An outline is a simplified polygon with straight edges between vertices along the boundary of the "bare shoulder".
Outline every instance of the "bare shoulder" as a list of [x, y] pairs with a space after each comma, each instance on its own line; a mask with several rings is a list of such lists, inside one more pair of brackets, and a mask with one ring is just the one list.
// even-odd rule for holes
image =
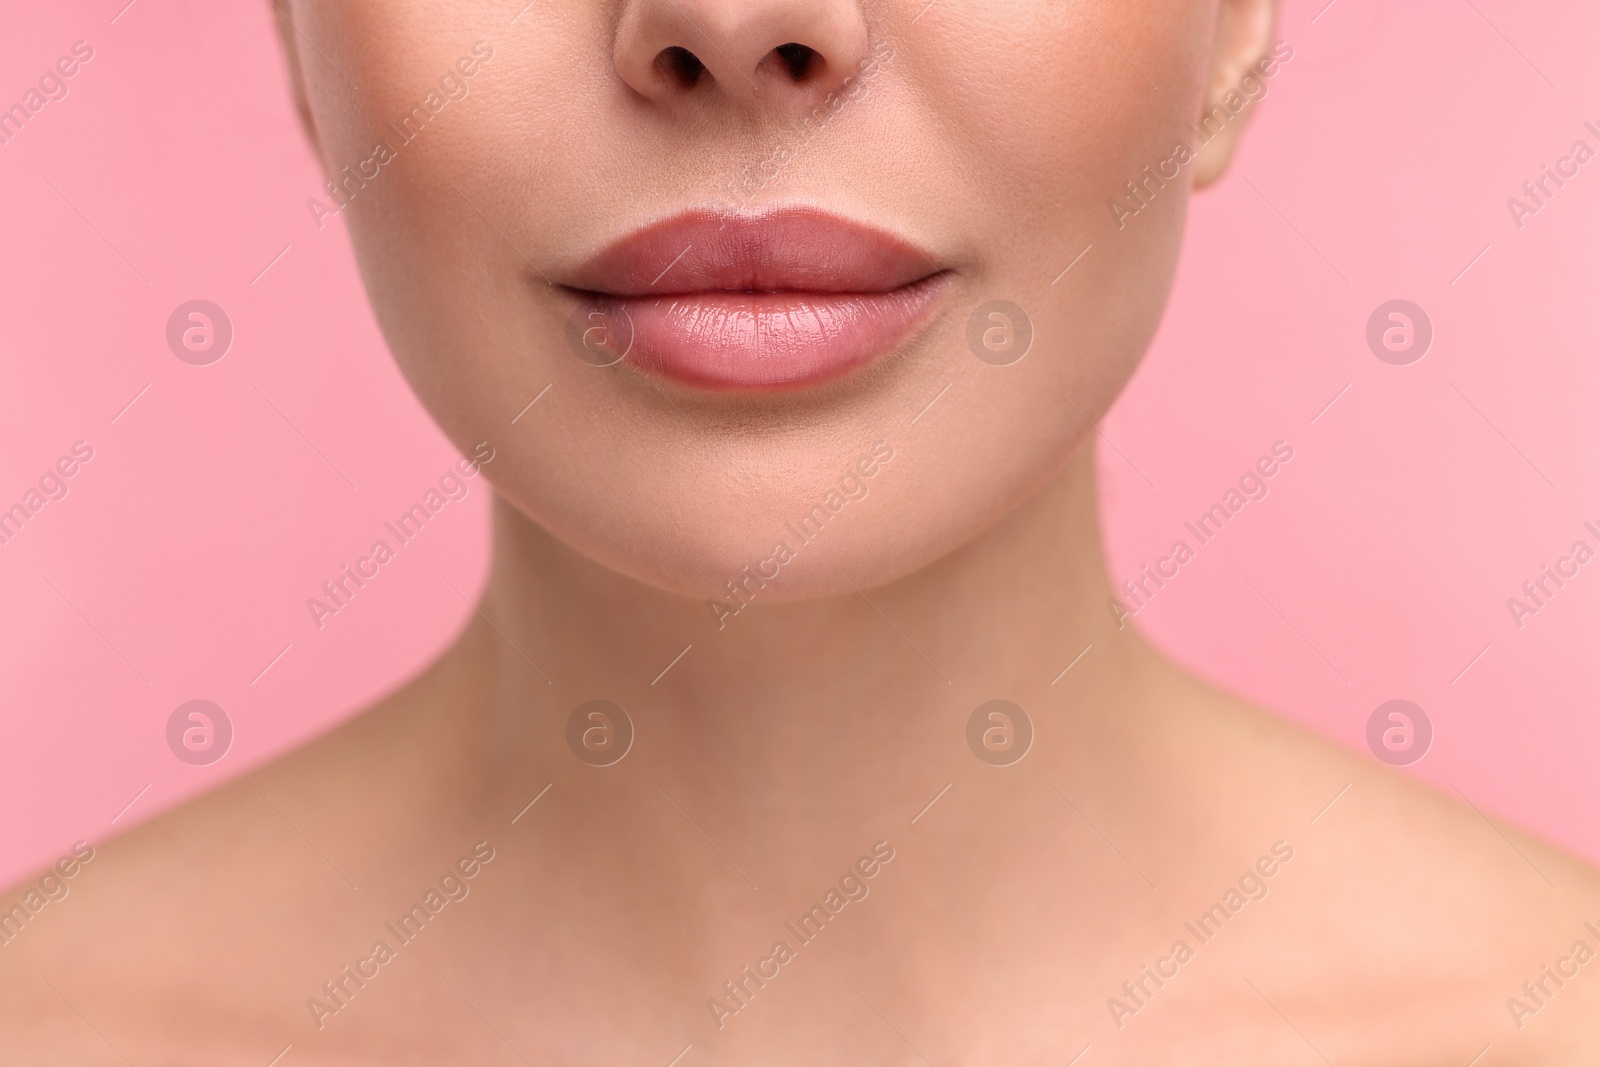
[[340, 944], [343, 931], [364, 924], [381, 895], [373, 882], [409, 873], [436, 875], [435, 841], [467, 838], [435, 798], [462, 792], [457, 783], [429, 783], [415, 752], [426, 745], [440, 705], [439, 680], [431, 671], [399, 692], [319, 738], [117, 836], [71, 845], [53, 865], [0, 891], [10, 924], [0, 923], [0, 1048], [27, 1064], [125, 1064], [153, 1054], [161, 1064], [267, 1062], [283, 1045], [280, 1035], [302, 1021], [294, 1013], [325, 976], [327, 944]]
[[[62, 857], [84, 857], [70, 879], [60, 877], [61, 863], [4, 891], [0, 906], [34, 903], [48, 885], [55, 894], [14, 929], [0, 954], [0, 1045], [30, 1064], [121, 1064], [130, 1030], [160, 1002], [199, 1012], [235, 977], [241, 938], [249, 935], [238, 924], [246, 908], [263, 905], [262, 920], [278, 924], [283, 901], [306, 900], [306, 895], [281, 892], [290, 882], [313, 873], [288, 859], [272, 826], [251, 803], [252, 785], [237, 781], [109, 841], [81, 842]], [[227, 980], [196, 983], [209, 966]]]
[[1600, 874], [1592, 865], [1486, 812], [1454, 787], [1444, 793], [1371, 759], [1353, 754], [1276, 716], [1193, 682], [1184, 703], [1191, 721], [1185, 743], [1196, 789], [1206, 783], [1219, 795], [1211, 816], [1227, 827], [1251, 827], [1238, 843], [1272, 834], [1294, 853], [1271, 889], [1241, 962], [1259, 976], [1243, 995], [1267, 1004], [1267, 1024], [1282, 1027], [1289, 1021], [1335, 1063], [1464, 1063], [1481, 1054], [1480, 1065], [1592, 1062], [1600, 1049]]

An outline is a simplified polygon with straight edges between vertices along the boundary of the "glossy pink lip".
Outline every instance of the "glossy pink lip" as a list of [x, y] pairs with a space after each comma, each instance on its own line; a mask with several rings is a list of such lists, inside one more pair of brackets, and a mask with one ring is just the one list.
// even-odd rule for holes
[[908, 242], [864, 225], [814, 210], [786, 209], [762, 214], [719, 215], [700, 211], [671, 218], [623, 238], [577, 269], [565, 283], [584, 300], [589, 321], [604, 328], [584, 334], [605, 346], [593, 363], [625, 358], [640, 368], [701, 388], [753, 391], [803, 388], [840, 376], [892, 351], [927, 315], [944, 289], [945, 272]]

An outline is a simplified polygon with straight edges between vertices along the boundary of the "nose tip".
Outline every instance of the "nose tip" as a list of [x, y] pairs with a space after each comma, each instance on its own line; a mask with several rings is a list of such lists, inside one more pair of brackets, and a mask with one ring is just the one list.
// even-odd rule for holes
[[744, 102], [777, 101], [800, 108], [840, 87], [868, 55], [868, 34], [864, 16], [854, 0], [633, 0], [621, 13], [613, 59], [623, 81], [648, 100], [660, 103], [716, 94]]

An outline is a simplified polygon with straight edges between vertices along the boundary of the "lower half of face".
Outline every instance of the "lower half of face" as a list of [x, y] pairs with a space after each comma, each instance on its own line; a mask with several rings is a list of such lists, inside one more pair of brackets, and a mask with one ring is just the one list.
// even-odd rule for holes
[[773, 600], [820, 595], [902, 576], [971, 540], [1063, 468], [1128, 379], [1157, 324], [1177, 256], [1189, 179], [1175, 153], [1202, 94], [1215, 7], [1191, 0], [1115, 4], [1073, 0], [884, 0], [616, 0], [556, 5], [495, 2], [400, 6], [378, 0], [301, 0], [296, 37], [320, 42], [299, 58], [320, 151], [335, 184], [323, 199], [346, 219], [379, 321], [404, 372], [431, 413], [464, 451], [487, 439], [498, 458], [485, 472], [514, 506], [581, 552], [640, 580], [695, 596], [720, 596], [745, 567], [784, 577], [765, 594]]

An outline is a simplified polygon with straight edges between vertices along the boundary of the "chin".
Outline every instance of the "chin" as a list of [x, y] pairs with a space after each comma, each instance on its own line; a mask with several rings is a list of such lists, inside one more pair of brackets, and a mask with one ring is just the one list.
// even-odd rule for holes
[[871, 424], [838, 426], [714, 438], [669, 436], [665, 440], [590, 438], [594, 447], [570, 450], [570, 463], [551, 465], [548, 451], [524, 445], [500, 447], [497, 461], [485, 468], [509, 510], [510, 536], [521, 522], [531, 523], [568, 548], [627, 578], [668, 592], [733, 610], [852, 594], [891, 583], [957, 551], [1000, 521], [1060, 471], [1086, 440], [1086, 433], [1055, 411], [1050, 433], [993, 434], [988, 447], [945, 448], [963, 435], [962, 425], [986, 421], [987, 415], [969, 400], [913, 423], [904, 416], [887, 432], [875, 432]]

